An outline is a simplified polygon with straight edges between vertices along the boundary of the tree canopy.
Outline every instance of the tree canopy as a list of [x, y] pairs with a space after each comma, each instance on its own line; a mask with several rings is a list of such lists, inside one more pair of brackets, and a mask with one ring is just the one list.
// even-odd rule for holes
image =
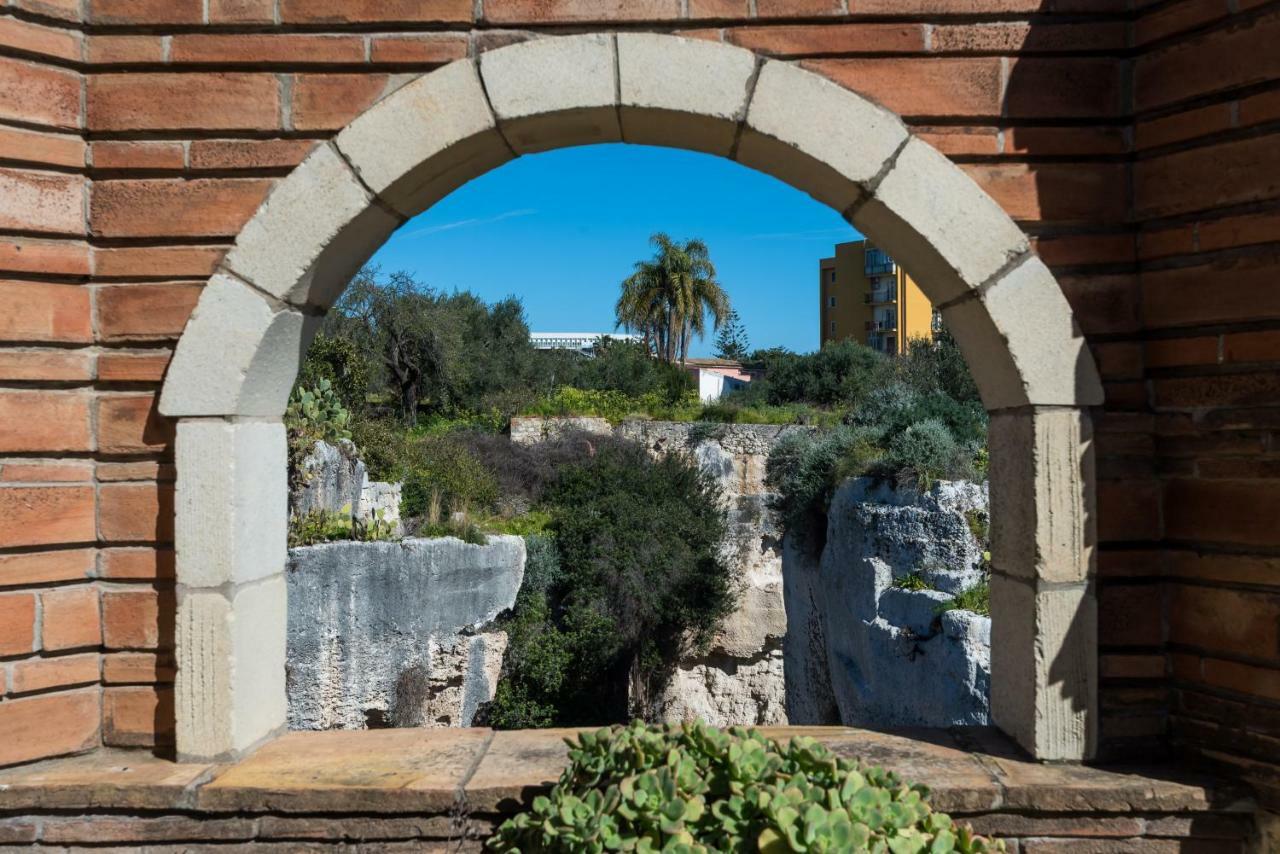
[[615, 310], [617, 325], [640, 332], [647, 351], [668, 363], [686, 360], [693, 337], [705, 335], [707, 315], [711, 316], [714, 328], [719, 329], [727, 318], [730, 310], [729, 297], [720, 284], [706, 244], [697, 238], [680, 243], [661, 231], [650, 237], [656, 252], [652, 259], [636, 262], [634, 273], [622, 282], [620, 295]]

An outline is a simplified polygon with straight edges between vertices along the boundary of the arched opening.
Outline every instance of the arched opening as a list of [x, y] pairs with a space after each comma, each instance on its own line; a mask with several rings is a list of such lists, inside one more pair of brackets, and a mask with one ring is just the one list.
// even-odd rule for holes
[[176, 351], [160, 403], [163, 414], [177, 419], [178, 672], [176, 690], [178, 751], [187, 758], [235, 756], [274, 734], [284, 723], [285, 552], [284, 409], [299, 363], [319, 319], [362, 263], [402, 223], [468, 180], [521, 154], [590, 142], [627, 141], [717, 153], [774, 176], [834, 208], [889, 253], [903, 260], [959, 340], [991, 417], [993, 715], [999, 726], [1040, 759], [1087, 759], [1095, 746], [1096, 654], [1093, 577], [1093, 472], [1088, 407], [1102, 402], [1096, 370], [1057, 283], [1009, 217], [946, 158], [918, 139], [890, 112], [816, 75], [736, 48], [660, 35], [624, 32], [530, 41], [459, 61], [407, 84], [367, 111], [282, 181], [244, 229], [204, 293]]

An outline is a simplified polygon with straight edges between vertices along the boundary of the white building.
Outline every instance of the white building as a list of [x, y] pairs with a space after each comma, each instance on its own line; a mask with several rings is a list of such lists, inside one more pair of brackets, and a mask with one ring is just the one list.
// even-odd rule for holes
[[604, 338], [608, 338], [639, 343], [642, 339], [641, 335], [606, 332], [530, 332], [530, 342], [536, 349], [549, 350], [554, 349], [573, 350], [585, 355], [592, 355], [599, 341]]

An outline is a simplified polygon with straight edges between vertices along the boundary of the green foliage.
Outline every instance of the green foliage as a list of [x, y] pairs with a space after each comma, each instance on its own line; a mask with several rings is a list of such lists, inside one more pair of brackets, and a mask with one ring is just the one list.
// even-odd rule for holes
[[664, 420], [694, 420], [703, 409], [695, 391], [684, 392], [675, 402], [664, 392], [654, 391], [634, 396], [615, 390], [591, 390], [564, 386], [525, 409], [522, 414], [545, 417], [588, 416], [602, 417], [615, 424], [628, 418], [639, 417], [656, 418]]
[[894, 579], [892, 586], [895, 588], [911, 591], [931, 590], [935, 589], [934, 585], [926, 578], [923, 572], [917, 571], [908, 575]]
[[715, 355], [720, 359], [741, 360], [746, 358], [750, 347], [748, 335], [739, 315], [735, 309], [730, 309], [717, 335]]
[[746, 424], [770, 424], [774, 425], [795, 424], [825, 427], [832, 427], [840, 423], [841, 417], [839, 412], [797, 403], [780, 405], [741, 405], [731, 398], [704, 406], [695, 419], [699, 421]]
[[766, 484], [777, 494], [773, 506], [779, 511], [784, 529], [800, 544], [817, 553], [825, 543], [826, 513], [831, 495], [840, 481], [863, 470], [882, 454], [875, 442], [878, 434], [864, 428], [844, 426], [826, 433], [812, 434], [797, 432], [783, 436], [774, 446], [766, 464]]
[[888, 359], [877, 352], [849, 340], [839, 342], [830, 342], [814, 353], [802, 355], [782, 349], [757, 351], [747, 363], [764, 371], [764, 376], [728, 397], [745, 404], [767, 403], [775, 406], [800, 403], [823, 407], [845, 407], [857, 405], [871, 388]]
[[394, 539], [394, 526], [384, 519], [383, 511], [379, 510], [373, 520], [366, 521], [353, 517], [350, 504], [346, 504], [340, 511], [315, 510], [301, 517], [290, 519], [288, 542], [290, 548], [340, 540], [373, 541], [382, 541]]
[[883, 464], [904, 479], [913, 480], [922, 489], [928, 489], [935, 480], [964, 473], [964, 453], [945, 424], [936, 419], [926, 419], [910, 425], [891, 439]]
[[296, 384], [300, 388], [315, 388], [323, 381], [327, 381], [344, 407], [354, 412], [362, 412], [366, 405], [371, 383], [376, 367], [351, 337], [322, 332], [315, 337], [308, 350]]
[[[444, 436], [408, 436], [404, 446], [401, 510], [404, 517], [438, 516], [441, 510], [452, 513], [492, 507], [500, 496], [496, 477], [466, 447]], [[438, 507], [435, 514], [428, 512], [434, 503]]]
[[319, 441], [335, 444], [340, 441], [350, 439], [352, 421], [350, 413], [343, 405], [328, 379], [320, 378], [312, 388], [295, 387], [288, 403], [284, 420], [288, 443], [288, 471], [291, 485], [297, 485], [299, 480], [303, 476], [301, 470], [302, 462]]
[[971, 534], [978, 543], [985, 545], [989, 542], [990, 530], [990, 520], [987, 512], [977, 508], [971, 508], [964, 513], [966, 522]]
[[963, 590], [952, 599], [939, 608], [939, 613], [951, 610], [962, 610], [971, 611], [984, 616], [990, 616], [990, 585], [988, 580], [983, 580]]
[[729, 298], [716, 279], [716, 272], [705, 243], [697, 239], [680, 242], [659, 231], [649, 238], [655, 249], [652, 260], [636, 262], [634, 274], [621, 283], [621, 293], [615, 308], [617, 326], [638, 330], [642, 334], [646, 351], [668, 363], [683, 362], [687, 357], [692, 338], [705, 334], [706, 315], [710, 314], [717, 329], [724, 323], [729, 314]]
[[550, 581], [526, 597], [524, 590], [505, 626], [510, 639], [502, 676], [489, 711], [490, 724], [501, 728], [596, 723], [627, 718], [628, 675], [635, 671], [644, 690], [657, 690], [682, 652], [708, 643], [718, 622], [733, 609], [728, 570], [720, 560], [719, 546], [726, 527], [716, 485], [692, 461], [676, 456], [654, 459], [639, 445], [606, 441], [592, 447], [592, 452], [561, 464], [542, 492], [557, 553], [554, 569], [539, 573]]
[[531, 810], [506, 821], [487, 844], [492, 851], [529, 853], [618, 851], [699, 853], [704, 852], [832, 852], [873, 851], [904, 854], [1003, 850], [1001, 842], [989, 843], [930, 807], [926, 787], [905, 783], [891, 772], [837, 756], [813, 739], [797, 737], [784, 746], [753, 730], [733, 729], [726, 733], [699, 723], [650, 729], [635, 722], [628, 726], [583, 733], [568, 741], [570, 763], [549, 795], [535, 798]]

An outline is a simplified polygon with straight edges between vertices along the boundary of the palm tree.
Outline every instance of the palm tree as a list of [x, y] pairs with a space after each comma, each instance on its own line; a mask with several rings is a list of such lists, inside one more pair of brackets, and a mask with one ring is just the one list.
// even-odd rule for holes
[[615, 309], [617, 325], [637, 330], [643, 337], [645, 347], [652, 353], [668, 362], [686, 361], [692, 337], [705, 335], [707, 314], [717, 330], [730, 312], [729, 298], [716, 279], [716, 272], [705, 243], [697, 239], [691, 239], [681, 244], [660, 231], [651, 236], [656, 252], [651, 260], [636, 262], [634, 273], [621, 283], [621, 293]]

